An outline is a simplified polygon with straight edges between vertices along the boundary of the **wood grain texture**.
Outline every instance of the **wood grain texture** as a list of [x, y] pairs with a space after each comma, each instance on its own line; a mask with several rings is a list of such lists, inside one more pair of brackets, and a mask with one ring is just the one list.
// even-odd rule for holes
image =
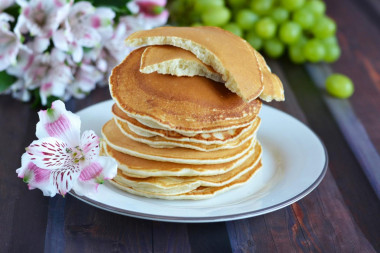
[[220, 222], [216, 223], [212, 223], [192, 224], [187, 224], [188, 234], [190, 245], [191, 252], [197, 253], [208, 252], [222, 253], [226, 252], [227, 253], [231, 252], [231, 246], [226, 226], [224, 222]]
[[[338, 26], [337, 32], [342, 51], [341, 57], [337, 62], [332, 65], [334, 71], [348, 75], [353, 81], [355, 85], [355, 93], [350, 99], [357, 116], [364, 125], [379, 154], [380, 152], [380, 102], [379, 98], [380, 94], [380, 49], [379, 51], [380, 39], [379, 24], [368, 13], [362, 6], [367, 6], [368, 0], [359, 1], [355, 0], [346, 1], [334, 0], [326, 0], [327, 8], [327, 14], [335, 20]], [[370, 7], [373, 3], [377, 8], [370, 8], [378, 18], [380, 15], [375, 9], [379, 9], [380, 1], [370, 1]]]
[[0, 96], [0, 126], [1, 130], [0, 167], [0, 228], [0, 251], [5, 252], [32, 252], [37, 251], [42, 252], [44, 248], [44, 233], [46, 225], [46, 219], [48, 199], [43, 197], [39, 190], [29, 191], [26, 184], [17, 177], [15, 170], [21, 166], [21, 154], [25, 152], [25, 147], [29, 145], [35, 138], [35, 125], [38, 119], [36, 113], [32, 110], [28, 104], [24, 104], [8, 96]]
[[[288, 81], [298, 100], [312, 129], [317, 133], [324, 142], [327, 148], [329, 156], [329, 168], [334, 178], [340, 192], [346, 205], [351, 213], [353, 218], [366, 237], [377, 250], [379, 250], [379, 232], [380, 221], [377, 217], [380, 212], [380, 203], [363, 172], [361, 168], [339, 130], [321, 96], [321, 92], [312, 82], [305, 69], [300, 66], [292, 66], [289, 62], [285, 61], [282, 65]], [[329, 184], [334, 184], [334, 179]]]
[[[232, 248], [234, 252], [260, 252], [268, 250], [267, 252], [376, 252], [371, 243], [360, 230], [347, 207], [341, 194], [330, 171], [328, 171], [320, 186], [306, 197], [287, 208], [262, 216], [240, 221], [227, 222], [227, 226], [231, 242]], [[293, 72], [288, 69], [303, 69], [288, 63], [282, 65], [290, 66], [282, 70], [278, 63], [270, 61], [268, 62], [274, 72], [280, 77], [284, 84], [287, 99], [289, 98], [286, 103], [275, 103], [276, 107], [290, 113], [289, 108], [293, 108], [293, 114], [303, 122], [307, 122], [309, 118], [299, 110], [296, 98], [290, 88], [289, 82], [296, 82], [292, 79], [288, 81], [287, 76]], [[303, 85], [306, 77], [299, 73], [296, 75], [298, 81], [293, 85]], [[340, 145], [345, 145], [344, 141], [340, 140]], [[311, 105], [316, 104], [309, 101]], [[378, 233], [373, 229], [374, 234]], [[310, 99], [308, 96], [305, 100]]]
[[[324, 92], [322, 92], [322, 97], [329, 110], [334, 118], [350, 148], [355, 156], [378, 198], [380, 199], [380, 172], [379, 168], [380, 162], [380, 156], [368, 135], [364, 127], [353, 110], [351, 105], [347, 99], [341, 99], [335, 98]], [[307, 64], [306, 68], [315, 85], [321, 90], [324, 90], [325, 86], [324, 81], [332, 72], [331, 68], [326, 64]]]
[[185, 253], [191, 253], [191, 246], [189, 240], [187, 229], [187, 224], [182, 224], [163, 222], [153, 222], [153, 252], [161, 252], [174, 253], [178, 252]]

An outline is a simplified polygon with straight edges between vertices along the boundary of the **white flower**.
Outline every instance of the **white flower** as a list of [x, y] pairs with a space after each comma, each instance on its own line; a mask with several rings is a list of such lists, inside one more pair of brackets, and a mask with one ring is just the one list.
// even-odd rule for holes
[[143, 21], [145, 26], [149, 29], [166, 24], [169, 14], [168, 10], [165, 10], [166, 0], [133, 0], [127, 4], [127, 6], [133, 14], [137, 14]]
[[80, 138], [80, 121], [79, 117], [70, 112], [66, 111], [64, 103], [60, 101], [56, 101], [52, 103], [52, 108], [38, 113], [40, 120], [37, 125], [36, 132], [37, 140], [32, 142], [26, 150], [22, 157], [22, 164], [20, 168], [16, 170], [18, 176], [24, 180], [28, 185], [29, 189], [40, 188], [45, 196], [54, 196], [58, 193], [64, 196], [69, 191], [73, 189], [77, 194], [81, 195], [96, 192], [98, 185], [115, 176], [117, 171], [117, 164], [114, 159], [107, 157], [99, 156], [99, 139], [93, 131], [85, 131]]
[[1, 13], [0, 16], [0, 71], [2, 71], [9, 67], [11, 64], [15, 64], [17, 55], [22, 45], [18, 36], [14, 33], [9, 30], [9, 21], [13, 21], [13, 17], [12, 17], [5, 13]]
[[9, 90], [12, 94], [12, 98], [13, 96], [14, 98], [22, 101], [25, 102], [29, 101], [31, 97], [30, 91], [27, 88], [27, 87], [24, 82], [24, 79], [20, 78], [15, 83], [10, 86]]
[[95, 66], [88, 64], [82, 63], [80, 67], [79, 66], [74, 76], [74, 81], [68, 86], [68, 90], [72, 96], [73, 95], [76, 98], [83, 98], [91, 91], [96, 88], [96, 84], [102, 80], [103, 80], [104, 75], [98, 70], [97, 70]]
[[23, 23], [33, 36], [45, 37], [49, 38], [67, 16], [73, 1], [59, 0], [31, 0], [28, 2], [24, 0], [17, 0], [17, 2], [22, 8], [20, 17]]
[[16, 58], [16, 63], [13, 65], [9, 66], [6, 70], [7, 73], [14, 76], [21, 78], [22, 78], [26, 75], [25, 74], [32, 65], [34, 61], [35, 56], [28, 48], [24, 47], [20, 49], [18, 54]]
[[28, 69], [25, 73], [25, 84], [31, 89], [39, 87], [41, 100], [42, 105], [47, 105], [47, 97], [51, 95], [58, 97], [63, 97], [66, 87], [71, 81], [73, 79], [70, 67], [64, 64], [65, 56], [62, 52], [57, 49], [53, 49], [51, 54], [37, 55], [34, 59], [33, 63]]
[[6, 9], [15, 3], [15, 0], [1, 0], [0, 3], [0, 12]]
[[66, 22], [67, 26], [66, 24], [67, 29], [63, 30], [63, 29], [58, 30], [54, 33], [52, 38], [53, 40], [54, 45], [59, 49], [71, 55], [74, 62], [78, 63], [82, 60], [83, 54], [83, 50], [82, 46], [78, 43], [76, 39], [75, 39], [70, 27]]

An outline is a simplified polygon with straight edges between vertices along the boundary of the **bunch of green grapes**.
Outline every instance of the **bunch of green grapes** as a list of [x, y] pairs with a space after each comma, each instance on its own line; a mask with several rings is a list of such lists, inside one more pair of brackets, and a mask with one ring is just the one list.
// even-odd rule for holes
[[294, 63], [315, 62], [325, 61], [326, 62], [334, 62], [339, 58], [341, 51], [336, 36], [336, 23], [330, 18], [325, 15], [325, 11], [326, 7], [324, 2], [320, 0], [208, 0], [175, 0], [171, 2], [170, 8], [172, 21], [178, 25], [191, 25], [196, 26], [200, 25], [213, 26], [218, 26], [230, 31], [244, 38], [257, 50], [264, 51], [269, 57], [276, 58], [281, 56], [287, 51], [289, 57]]

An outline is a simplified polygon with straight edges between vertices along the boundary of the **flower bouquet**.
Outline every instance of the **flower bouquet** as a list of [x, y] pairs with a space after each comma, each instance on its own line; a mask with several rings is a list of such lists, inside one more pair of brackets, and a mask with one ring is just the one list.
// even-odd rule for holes
[[120, 6], [101, 6], [95, 7], [92, 3], [85, 1], [61, 0], [1, 0], [0, 5], [0, 94], [11, 94], [14, 98], [24, 101], [33, 101], [36, 106], [47, 106], [58, 98], [65, 101], [72, 97], [83, 98], [97, 86], [107, 84], [110, 71], [119, 62], [131, 51], [125, 46], [124, 39], [130, 34], [138, 30], [148, 29], [165, 24], [168, 18], [168, 12], [165, 8], [166, 0], [134, 0], [127, 3], [123, 1]]

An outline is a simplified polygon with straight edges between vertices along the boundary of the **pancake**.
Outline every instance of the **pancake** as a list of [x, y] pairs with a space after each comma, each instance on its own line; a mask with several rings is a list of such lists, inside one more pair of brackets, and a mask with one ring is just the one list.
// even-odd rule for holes
[[176, 195], [191, 191], [201, 186], [217, 187], [226, 185], [237, 179], [250, 170], [258, 163], [261, 157], [261, 152], [260, 144], [256, 143], [257, 148], [256, 152], [251, 152], [252, 154], [239, 166], [223, 174], [210, 176], [199, 176], [181, 177], [177, 176], [171, 177], [158, 177], [138, 178], [132, 177], [126, 173], [123, 173], [120, 169], [114, 180], [115, 181], [132, 188], [136, 190], [139, 190], [156, 194], [171, 195]]
[[139, 69], [141, 54], [146, 49], [140, 48], [131, 52], [122, 63], [114, 68], [110, 77], [110, 88], [111, 94], [120, 109], [129, 116], [138, 120], [145, 125], [154, 128], [160, 128], [173, 130], [185, 134], [191, 134], [204, 133], [205, 131], [216, 132], [245, 126], [251, 123], [257, 115], [261, 107], [261, 101], [257, 99], [250, 102], [246, 103], [239, 97], [218, 83], [206, 78], [197, 76], [191, 77], [177, 77], [169, 75], [162, 75], [157, 73], [147, 74], [140, 73]]
[[219, 164], [191, 165], [193, 164], [182, 164], [149, 160], [122, 153], [111, 148], [102, 141], [102, 152], [106, 155], [112, 157], [117, 161], [119, 170], [133, 177], [144, 178], [148, 177], [183, 176], [212, 176], [225, 173], [239, 166], [249, 157], [255, 152], [255, 154], [261, 153], [261, 147], [256, 144], [255, 149], [251, 149], [241, 157], [230, 162]]
[[114, 181], [114, 179], [108, 181], [118, 188], [124, 191], [128, 192], [132, 194], [150, 198], [156, 198], [172, 200], [187, 199], [197, 200], [210, 198], [216, 195], [227, 191], [235, 188], [249, 181], [254, 175], [256, 171], [260, 169], [262, 166], [261, 160], [259, 163], [250, 170], [233, 181], [225, 185], [217, 187], [212, 187], [202, 186], [195, 189], [191, 191], [182, 194], [174, 195], [169, 195], [157, 194], [149, 192], [134, 189], [130, 187], [124, 185], [119, 182]]
[[[140, 71], [143, 73], [151, 73], [155, 71], [161, 74], [169, 74], [177, 76], [193, 76], [195, 75], [204, 76], [216, 81], [222, 82], [221, 75], [217, 73], [210, 67], [201, 62], [196, 56], [189, 51], [177, 47], [169, 46], [151, 46], [146, 48], [143, 54], [141, 61]], [[262, 55], [256, 51], [254, 51], [258, 61], [261, 71], [263, 74], [263, 84], [264, 88], [260, 96], [261, 99], [267, 102], [271, 102], [273, 100], [280, 101], [284, 101], [284, 92], [282, 84], [279, 78], [274, 74], [271, 71]], [[213, 77], [216, 73], [217, 77]]]
[[222, 144], [237, 139], [249, 129], [255, 121], [259, 119], [258, 116], [251, 124], [251, 122], [246, 126], [238, 128], [230, 128], [229, 130], [218, 132], [206, 132], [198, 134], [188, 134], [184, 135], [175, 131], [160, 129], [156, 128], [152, 128], [141, 123], [137, 120], [126, 115], [115, 103], [112, 108], [112, 112], [115, 118], [128, 124], [129, 128], [134, 132], [139, 135], [147, 137], [158, 136], [164, 137], [166, 139], [180, 141], [189, 141], [197, 143], [210, 144]]
[[142, 158], [151, 160], [190, 164], [217, 164], [229, 162], [237, 159], [244, 155], [255, 143], [254, 139], [248, 141], [242, 145], [236, 148], [219, 150], [216, 151], [204, 152], [196, 150], [184, 148], [154, 148], [142, 143], [134, 141], [123, 134], [117, 126], [114, 120], [111, 120], [104, 124], [102, 130], [102, 134], [106, 143], [112, 148], [123, 153]]
[[237, 94], [247, 102], [255, 100], [260, 95], [263, 90], [262, 76], [254, 50], [245, 40], [228, 31], [215, 27], [161, 27], [153, 29], [135, 32], [126, 39], [126, 43], [130, 46], [159, 45], [170, 45], [179, 47], [190, 51], [205, 64], [210, 66], [218, 73], [222, 75], [226, 87]]
[[263, 79], [264, 89], [262, 93], [260, 95], [260, 99], [261, 99], [267, 102], [271, 102], [273, 100], [280, 101], [284, 101], [285, 99], [284, 95], [284, 91], [282, 83], [278, 76], [272, 73], [265, 60], [261, 54], [256, 51], [253, 51], [256, 55], [263, 74]]
[[135, 133], [129, 128], [128, 124], [117, 119], [115, 119], [116, 124], [124, 135], [133, 140], [139, 142], [144, 143], [152, 147], [159, 148], [167, 148], [180, 147], [193, 149], [206, 152], [218, 150], [223, 149], [230, 149], [235, 148], [243, 144], [250, 139], [255, 138], [258, 128], [260, 124], [260, 119], [258, 118], [249, 130], [245, 132], [246, 133], [236, 140], [221, 144], [208, 144], [196, 143], [189, 141], [184, 141], [170, 140], [163, 138], [165, 137], [157, 136], [147, 137], [141, 136]]
[[178, 47], [170, 46], [148, 46], [144, 51], [141, 58], [140, 72], [147, 74], [151, 73], [156, 72], [160, 74], [169, 74], [177, 76], [202, 76], [208, 78], [217, 82], [223, 82], [222, 76], [214, 70], [210, 66], [206, 65], [195, 56], [194, 54], [187, 50], [182, 49]]

